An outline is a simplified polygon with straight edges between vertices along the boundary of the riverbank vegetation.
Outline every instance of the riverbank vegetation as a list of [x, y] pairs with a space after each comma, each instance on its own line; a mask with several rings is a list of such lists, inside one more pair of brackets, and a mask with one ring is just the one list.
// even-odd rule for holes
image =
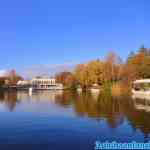
[[[71, 72], [63, 72], [56, 74], [56, 78], [58, 82], [64, 83], [65, 86], [69, 87], [76, 88], [80, 85], [81, 88], [82, 86], [82, 89], [86, 89], [90, 88], [95, 84], [96, 84], [100, 87], [107, 88], [112, 88], [112, 90], [116, 95], [118, 90], [120, 94], [120, 91], [124, 84], [128, 87], [130, 87], [132, 81], [136, 79], [146, 78], [150, 78], [150, 49], [146, 48], [143, 45], [139, 50], [135, 52], [131, 52], [128, 57], [125, 61], [122, 61], [120, 57], [115, 53], [113, 52], [109, 52], [106, 56], [104, 60], [96, 59], [98, 60], [92, 60], [86, 63], [76, 65], [74, 70]], [[119, 89], [119, 85], [121, 85], [120, 88]]]
[[0, 88], [7, 88], [13, 86], [15, 86], [19, 80], [23, 80], [23, 78], [19, 75], [18, 75], [14, 69], [11, 70], [6, 72], [5, 75], [1, 76], [0, 79]]
[[[109, 52], [103, 60], [98, 59], [87, 62], [86, 63], [78, 64], [75, 67], [72, 72], [66, 71], [60, 72], [55, 75], [56, 81], [58, 83], [62, 83], [66, 89], [75, 89], [80, 87], [84, 90], [90, 89], [93, 88], [93, 89], [97, 88], [106, 91], [110, 91], [115, 95], [120, 95], [120, 93], [127, 91], [129, 91], [130, 85], [131, 87], [131, 82], [137, 79], [148, 78], [150, 78], [150, 49], [146, 48], [143, 45], [140, 49], [135, 52], [131, 52], [126, 60], [123, 61], [117, 54], [113, 52]], [[11, 70], [7, 72], [5, 76], [1, 77], [0, 78], [0, 87], [8, 87], [15, 86], [18, 80], [23, 80], [23, 78], [17, 74], [15, 70]]]

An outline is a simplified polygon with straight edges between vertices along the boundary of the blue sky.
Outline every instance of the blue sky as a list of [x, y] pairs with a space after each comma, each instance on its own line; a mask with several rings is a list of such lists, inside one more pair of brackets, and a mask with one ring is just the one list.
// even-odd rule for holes
[[119, 54], [122, 58], [126, 58], [130, 51], [136, 51], [143, 43], [146, 47], [150, 47], [150, 0], [73, 0], [24, 0], [0, 0], [0, 57], [1, 55], [0, 64], [0, 69], [14, 68], [17, 70], [36, 65], [60, 64], [84, 62], [91, 59], [104, 58], [107, 52], [112, 50]]

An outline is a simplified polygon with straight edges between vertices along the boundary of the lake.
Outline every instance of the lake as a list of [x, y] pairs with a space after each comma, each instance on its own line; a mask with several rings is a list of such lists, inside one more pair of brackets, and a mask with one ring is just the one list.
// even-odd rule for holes
[[113, 97], [108, 93], [99, 94], [84, 93], [80, 93], [65, 91], [66, 92], [58, 91], [43, 91], [33, 92], [31, 95], [24, 91], [0, 92], [0, 150], [90, 150], [94, 149], [96, 140], [103, 142], [107, 141], [128, 142], [136, 141], [139, 142], [146, 142], [150, 140], [150, 103], [143, 100], [137, 100], [133, 99], [129, 96]]

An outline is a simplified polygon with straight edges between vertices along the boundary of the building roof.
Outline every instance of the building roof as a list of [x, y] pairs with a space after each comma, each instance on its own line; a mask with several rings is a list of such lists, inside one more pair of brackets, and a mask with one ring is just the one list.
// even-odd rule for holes
[[138, 83], [150, 83], [150, 79], [140, 79], [142, 80], [137, 80], [132, 83], [136, 83], [134, 84]]
[[30, 81], [26, 80], [19, 80], [17, 83], [17, 85], [23, 85], [30, 84]]
[[35, 80], [55, 80], [55, 78], [33, 78], [32, 81]]

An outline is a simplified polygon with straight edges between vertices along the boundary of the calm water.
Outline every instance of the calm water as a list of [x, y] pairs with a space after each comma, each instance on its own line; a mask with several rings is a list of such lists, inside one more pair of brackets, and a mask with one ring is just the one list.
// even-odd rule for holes
[[121, 98], [112, 98], [109, 94], [93, 95], [89, 93], [85, 93], [81, 94], [73, 92], [59, 92], [46, 91], [44, 92], [33, 92], [32, 96], [25, 92], [0, 92], [0, 150], [90, 150], [94, 149], [94, 144], [96, 140], [105, 141], [132, 142], [130, 141], [145, 142], [150, 140], [150, 106], [147, 102], [138, 100], [133, 100], [129, 97], [125, 96]]

